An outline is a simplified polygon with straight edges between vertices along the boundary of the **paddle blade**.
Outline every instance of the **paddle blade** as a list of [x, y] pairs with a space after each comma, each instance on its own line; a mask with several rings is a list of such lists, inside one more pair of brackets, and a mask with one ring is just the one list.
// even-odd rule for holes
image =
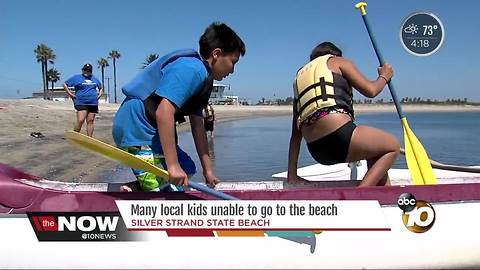
[[[65, 135], [66, 139], [71, 143], [81, 148], [86, 149], [118, 162], [131, 168], [143, 170], [168, 179], [169, 177], [168, 172], [151, 164], [146, 161], [120, 149], [95, 139], [74, 131], [68, 131]], [[189, 186], [200, 191], [216, 197], [227, 200], [239, 200], [237, 198], [192, 181], [189, 181]]]
[[437, 182], [436, 178], [430, 163], [430, 160], [424, 148], [409, 126], [406, 118], [401, 118], [402, 122], [404, 134], [405, 154], [406, 159], [408, 168], [411, 174], [413, 181], [414, 185], [421, 185], [425, 184], [432, 185], [436, 184]]
[[116, 161], [126, 166], [136, 169], [147, 171], [168, 179], [168, 172], [153, 165], [127, 152], [95, 139], [74, 131], [68, 131], [65, 135], [66, 139], [71, 143], [77, 146], [91, 151]]

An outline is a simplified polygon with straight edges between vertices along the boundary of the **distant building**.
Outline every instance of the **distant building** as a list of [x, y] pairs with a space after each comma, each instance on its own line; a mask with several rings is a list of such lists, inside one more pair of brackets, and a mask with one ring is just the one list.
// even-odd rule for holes
[[214, 83], [212, 92], [210, 97], [210, 101], [214, 104], [223, 105], [238, 105], [239, 103], [239, 97], [230, 93], [230, 86], [225, 85], [216, 83]]
[[[62, 86], [56, 86], [58, 87], [54, 87], [53, 91], [49, 88], [47, 93], [47, 97], [50, 98], [50, 97], [55, 101], [66, 101], [70, 100], [70, 98], [66, 93]], [[43, 98], [43, 89], [39, 91], [32, 93], [32, 98], [44, 99]], [[105, 92], [104, 92], [99, 100], [99, 103], [109, 103], [108, 97], [107, 96]], [[69, 87], [69, 89], [73, 92], [74, 92], [74, 88], [73, 87]]]

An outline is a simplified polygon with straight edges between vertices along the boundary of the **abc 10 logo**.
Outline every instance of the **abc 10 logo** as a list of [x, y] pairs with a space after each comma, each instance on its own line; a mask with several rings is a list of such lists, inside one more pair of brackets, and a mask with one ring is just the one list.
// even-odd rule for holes
[[433, 225], [435, 221], [435, 211], [431, 204], [428, 202], [420, 200], [416, 200], [412, 193], [402, 193], [397, 200], [397, 204], [400, 209], [403, 210], [402, 219], [404, 226], [409, 230], [416, 233], [423, 233], [429, 230]]

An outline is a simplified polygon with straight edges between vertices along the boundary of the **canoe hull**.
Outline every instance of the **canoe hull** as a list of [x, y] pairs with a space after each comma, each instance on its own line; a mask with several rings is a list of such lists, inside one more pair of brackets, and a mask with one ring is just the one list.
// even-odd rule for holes
[[[27, 174], [5, 164], [0, 164], [0, 213], [25, 213], [31, 211], [117, 211], [115, 200], [123, 199], [138, 200], [142, 199], [175, 200], [210, 199], [216, 199], [208, 195], [197, 191], [175, 192], [115, 192], [118, 188], [118, 184], [88, 184], [66, 183], [44, 180], [38, 177]], [[408, 185], [381, 187], [372, 187], [362, 188], [350, 187], [348, 183], [355, 185], [357, 181], [333, 181], [331, 185], [345, 183], [343, 187], [328, 186], [324, 187], [325, 183], [295, 186], [279, 181], [265, 181], [263, 182], [255, 182], [231, 183], [232, 190], [228, 190], [229, 183], [222, 184], [228, 188], [223, 192], [244, 200], [378, 200], [381, 205], [396, 205], [398, 196], [403, 193], [408, 192], [414, 194], [416, 198], [434, 203], [438, 202], [459, 203], [467, 201], [480, 201], [480, 183], [447, 184], [414, 186]], [[243, 186], [241, 190], [234, 190], [236, 186]], [[246, 188], [257, 185], [258, 189]], [[82, 186], [87, 186], [82, 191]]]
[[[290, 241], [277, 237], [191, 237], [187, 239], [180, 237], [162, 237], [160, 231], [146, 232], [152, 240], [140, 243], [142, 248], [131, 249], [132, 243], [113, 242], [108, 245], [108, 254], [124, 254], [128, 249], [129, 257], [106, 256], [102, 245], [79, 245], [71, 242], [72, 247], [56, 250], [56, 260], [52, 260], [50, 250], [39, 248], [40, 243], [31, 243], [31, 234], [6, 234], [2, 240], [6, 243], [30, 243], [36, 257], [28, 259], [28, 265], [48, 268], [57, 265], [60, 258], [67, 265], [74, 262], [76, 267], [95, 267], [100, 262], [109, 267], [124, 267], [132, 264], [132, 257], [136, 267], [147, 268], [171, 267], [192, 268], [369, 268], [472, 268], [480, 267], [480, 238], [478, 231], [480, 220], [477, 215], [480, 211], [480, 183], [446, 184], [431, 186], [400, 186], [361, 188], [351, 187], [291, 187], [280, 181], [244, 183], [241, 190], [229, 190], [224, 192], [245, 200], [378, 200], [391, 231], [325, 231], [305, 241]], [[77, 191], [81, 184], [63, 184], [53, 181], [46, 181], [19, 171], [5, 165], [0, 166], [0, 213], [23, 214], [27, 212], [65, 211], [70, 212], [118, 212], [115, 200], [167, 200], [216, 199], [195, 191], [171, 193], [161, 192], [108, 192], [109, 184], [84, 185], [85, 191]], [[419, 199], [431, 202], [436, 212], [436, 222], [429, 231], [421, 234], [411, 232], [404, 227], [401, 217], [402, 211], [396, 206], [398, 195], [408, 191]], [[1, 231], [32, 230], [27, 218], [4, 218], [0, 224]], [[8, 245], [8, 252], [21, 254], [26, 248], [20, 245]], [[152, 250], [170, 260], [152, 260], [149, 253], [143, 250]], [[78, 261], [78, 254], [88, 254], [89, 260]], [[13, 265], [23, 267], [23, 260], [17, 260]], [[70, 190], [54, 189], [61, 186], [70, 186]], [[206, 260], [215, 250], [215, 260]], [[189, 254], [188, 260], [180, 259], [184, 254]], [[235, 184], [223, 186], [231, 189]], [[41, 187], [47, 183], [52, 187]], [[242, 260], [237, 260], [240, 252]]]

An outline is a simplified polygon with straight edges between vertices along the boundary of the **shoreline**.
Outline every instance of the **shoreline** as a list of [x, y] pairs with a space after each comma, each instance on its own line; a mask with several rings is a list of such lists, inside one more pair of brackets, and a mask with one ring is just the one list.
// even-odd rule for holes
[[[75, 113], [71, 102], [60, 102], [31, 99], [12, 100], [0, 99], [0, 150], [3, 154], [0, 158], [0, 163], [4, 163], [29, 173], [51, 180], [67, 182], [95, 182], [104, 180], [106, 175], [116, 175], [120, 167], [118, 163], [71, 146], [64, 138], [65, 131], [72, 129], [75, 119]], [[242, 106], [214, 105], [218, 125], [225, 122], [262, 117], [289, 116], [292, 112], [292, 107], [275, 105], [267, 106]], [[100, 104], [95, 126], [94, 137], [106, 143], [113, 144], [113, 139], [111, 135], [111, 126], [114, 115], [120, 104]], [[401, 106], [406, 113], [413, 112], [480, 112], [480, 106], [458, 105], [407, 105]], [[355, 106], [355, 112], [359, 114], [368, 113], [377, 113], [396, 112], [393, 104], [360, 104]], [[190, 126], [187, 122], [177, 126], [178, 132], [184, 132], [190, 130]], [[29, 135], [33, 132], [40, 132], [46, 137], [37, 139]], [[85, 125], [81, 131], [85, 134]]]
[[[257, 105], [245, 106], [213, 105], [216, 116], [216, 124], [245, 119], [252, 119], [262, 117], [288, 116], [292, 114], [292, 106], [288, 105]], [[433, 112], [480, 112], [480, 105], [446, 105], [406, 104], [401, 106], [404, 113]], [[354, 106], [355, 114], [386, 113], [395, 113], [397, 112], [394, 104], [358, 104]], [[191, 130], [188, 121], [177, 126], [177, 132], [183, 132]]]

